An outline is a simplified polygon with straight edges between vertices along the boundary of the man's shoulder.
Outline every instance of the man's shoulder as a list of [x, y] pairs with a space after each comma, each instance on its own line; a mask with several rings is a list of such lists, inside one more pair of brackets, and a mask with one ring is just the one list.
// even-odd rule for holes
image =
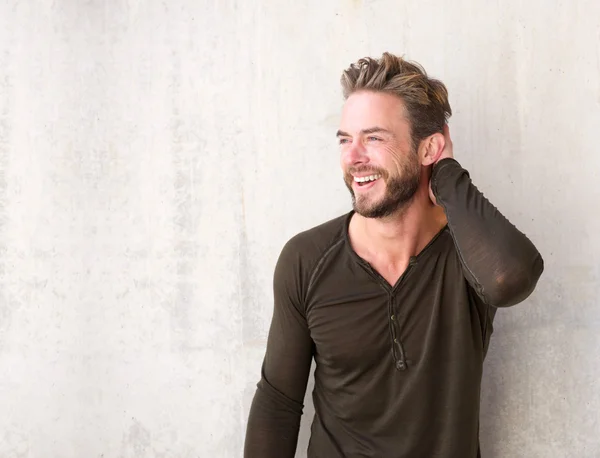
[[326, 250], [333, 245], [343, 240], [345, 236], [347, 222], [350, 215], [347, 213], [329, 220], [325, 222], [300, 232], [290, 238], [286, 244], [288, 248], [306, 255], [311, 254], [318, 254]]
[[350, 213], [346, 213], [318, 225], [302, 231], [298, 233], [289, 239], [284, 246], [281, 253], [281, 258], [285, 259], [287, 263], [294, 264], [303, 271], [311, 271], [323, 256], [330, 252], [334, 248], [341, 245], [345, 239], [346, 228]]
[[290, 282], [304, 292], [310, 283], [314, 272], [324, 258], [334, 252], [336, 248], [341, 247], [345, 239], [346, 227], [350, 214], [347, 213], [300, 232], [289, 239], [284, 246], [280, 254], [275, 271], [275, 281]]

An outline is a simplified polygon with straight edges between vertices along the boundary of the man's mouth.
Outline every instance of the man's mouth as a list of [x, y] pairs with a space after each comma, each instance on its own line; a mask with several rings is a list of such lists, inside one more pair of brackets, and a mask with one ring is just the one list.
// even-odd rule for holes
[[365, 186], [378, 180], [382, 176], [379, 174], [374, 174], [372, 175], [359, 177], [355, 176], [353, 178], [355, 183], [360, 187]]

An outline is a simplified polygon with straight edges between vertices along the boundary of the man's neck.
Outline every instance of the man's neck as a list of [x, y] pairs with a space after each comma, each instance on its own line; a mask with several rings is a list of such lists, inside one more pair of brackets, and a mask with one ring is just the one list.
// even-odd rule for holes
[[366, 218], [358, 214], [354, 214], [350, 223], [349, 234], [352, 245], [359, 255], [371, 262], [375, 260], [390, 265], [405, 265], [411, 257], [419, 254], [446, 223], [445, 215], [442, 209], [433, 205], [426, 193], [418, 192], [407, 206], [394, 214], [384, 218]]

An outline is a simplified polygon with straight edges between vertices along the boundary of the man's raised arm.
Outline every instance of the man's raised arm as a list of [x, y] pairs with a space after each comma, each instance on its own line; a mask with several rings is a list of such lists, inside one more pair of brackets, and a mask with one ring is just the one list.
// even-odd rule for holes
[[[488, 305], [499, 307], [505, 307], [517, 304], [527, 298], [533, 291], [543, 271], [544, 265], [542, 257], [531, 241], [502, 215], [483, 195], [473, 184], [467, 171], [451, 156], [439, 160], [434, 166], [431, 179], [431, 189], [438, 205], [442, 206], [446, 214], [449, 227], [457, 249], [466, 279], [481, 299]], [[447, 142], [449, 136], [446, 130]]]

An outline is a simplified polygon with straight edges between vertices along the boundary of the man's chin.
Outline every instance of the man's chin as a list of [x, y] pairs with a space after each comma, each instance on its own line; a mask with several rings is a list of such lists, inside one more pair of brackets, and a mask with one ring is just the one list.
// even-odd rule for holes
[[410, 198], [402, 199], [393, 202], [390, 198], [370, 205], [364, 202], [358, 202], [353, 198], [353, 206], [354, 212], [366, 218], [375, 219], [382, 219], [402, 212], [409, 205], [414, 195]]
[[396, 206], [391, 207], [389, 206], [372, 206], [354, 205], [354, 212], [365, 218], [375, 219], [379, 219], [384, 218], [392, 214], [397, 210]]
[[352, 198], [354, 212], [366, 218], [379, 219], [384, 218], [401, 213], [408, 207], [415, 197], [419, 184], [418, 175], [414, 180], [408, 180], [404, 183], [392, 182], [388, 185], [386, 182], [387, 191], [379, 199], [375, 199], [372, 193], [358, 194], [354, 192], [349, 183], [346, 183], [350, 191]]

